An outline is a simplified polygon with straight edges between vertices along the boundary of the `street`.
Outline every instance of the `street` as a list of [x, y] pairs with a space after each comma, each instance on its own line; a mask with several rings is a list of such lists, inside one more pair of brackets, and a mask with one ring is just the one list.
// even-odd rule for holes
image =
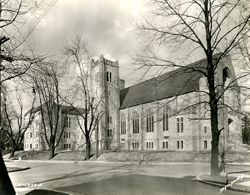
[[[133, 195], [136, 194], [140, 195], [149, 194], [159, 194], [166, 195], [166, 194], [173, 195], [171, 194], [178, 195], [195, 195], [220, 194], [220, 188], [197, 182], [192, 181], [191, 178], [180, 178], [158, 177], [153, 176], [131, 175], [125, 176], [117, 176], [103, 181], [93, 182], [76, 185], [59, 188], [57, 189], [67, 191], [76, 192], [80, 194], [89, 195], [100, 194], [104, 195], [117, 194], [125, 195], [129, 194]], [[241, 194], [240, 192], [227, 191], [222, 194]]]
[[[15, 162], [6, 162], [7, 166], [30, 167], [30, 169], [24, 171], [14, 172], [9, 174], [18, 194], [24, 194], [26, 192], [36, 188], [47, 189], [51, 189], [68, 192], [75, 194], [157, 194], [220, 194], [220, 188], [192, 181], [192, 176], [207, 174], [209, 174], [209, 164], [201, 163], [180, 163], [158, 164], [145, 165], [122, 163], [107, 163], [85, 162], [39, 162], [17, 161]], [[223, 194], [241, 194], [238, 192], [230, 191], [226, 190]]]

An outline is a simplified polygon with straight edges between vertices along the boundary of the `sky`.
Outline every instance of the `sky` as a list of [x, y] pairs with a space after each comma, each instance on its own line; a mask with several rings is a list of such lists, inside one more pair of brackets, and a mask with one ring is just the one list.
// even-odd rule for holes
[[[140, 38], [135, 28], [134, 22], [138, 18], [146, 11], [145, 1], [141, 0], [58, 0], [46, 15], [39, 23], [34, 30], [28, 40], [29, 43], [36, 52], [52, 55], [62, 52], [64, 45], [78, 35], [83, 36], [88, 42], [89, 49], [92, 55], [96, 57], [100, 56], [101, 54], [105, 57], [112, 60], [118, 60], [120, 65], [120, 77], [126, 80], [126, 87], [139, 81], [138, 78], [134, 71], [135, 67], [133, 64], [132, 56], [134, 56], [140, 46]], [[47, 3], [38, 3], [35, 4], [39, 6], [41, 10], [46, 9]], [[50, 0], [46, 0], [49, 4]]]
[[[38, 24], [27, 40], [29, 44], [36, 53], [51, 55], [52, 57], [62, 53], [63, 49], [67, 42], [80, 35], [87, 40], [89, 49], [93, 57], [97, 58], [102, 54], [105, 58], [113, 60], [118, 60], [120, 65], [120, 78], [125, 79], [126, 83], [126, 87], [139, 82], [143, 80], [141, 71], [136, 71], [135, 63], [132, 58], [140, 50], [144, 40], [139, 34], [135, 27], [135, 22], [141, 19], [142, 15], [147, 15], [150, 7], [146, 4], [147, 0], [57, 0], [56, 2]], [[49, 3], [56, 0], [27, 0], [34, 9], [34, 12], [29, 12], [26, 14], [27, 24], [34, 24], [40, 14], [49, 7]], [[170, 58], [168, 59], [178, 58], [177, 54], [182, 55], [188, 51], [187, 46], [183, 45], [181, 49], [173, 55], [169, 54]], [[201, 55], [196, 55], [196, 59], [185, 59], [185, 64], [191, 63], [193, 61], [205, 57]], [[27, 34], [31, 27], [25, 26], [23, 34]], [[171, 52], [163, 50], [166, 53]]]

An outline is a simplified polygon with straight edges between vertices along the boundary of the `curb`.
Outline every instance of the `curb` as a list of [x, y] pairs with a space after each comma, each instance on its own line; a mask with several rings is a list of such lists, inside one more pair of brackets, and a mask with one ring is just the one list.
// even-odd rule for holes
[[[47, 163], [116, 163], [133, 164], [160, 164], [164, 165], [165, 164], [209, 164], [209, 162], [191, 162], [193, 161], [187, 162], [189, 161], [181, 162], [157, 162], [151, 161], [147, 162], [145, 161], [141, 163], [138, 161], [114, 161], [96, 160], [87, 160], [89, 161], [83, 160], [46, 160], [20, 160], [4, 159], [4, 162], [35, 162], [40, 163], [38, 162]], [[250, 166], [250, 162], [241, 163], [235, 162], [231, 162], [233, 163], [227, 163], [227, 165], [240, 166]]]
[[[201, 176], [197, 176], [197, 177], [191, 180], [196, 181], [207, 184], [214, 186], [223, 188], [224, 187], [226, 186], [220, 183], [207, 180], [204, 180], [199, 177]], [[250, 193], [250, 189], [242, 188], [238, 186], [233, 186], [235, 187], [230, 186], [226, 188], [233, 191], [235, 191], [249, 193]]]

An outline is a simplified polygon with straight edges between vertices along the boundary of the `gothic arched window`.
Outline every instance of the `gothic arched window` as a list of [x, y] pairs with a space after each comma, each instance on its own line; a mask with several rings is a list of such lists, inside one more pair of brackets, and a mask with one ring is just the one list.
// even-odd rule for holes
[[121, 134], [126, 134], [126, 118], [124, 114], [121, 115], [121, 120], [120, 124], [121, 128]]
[[163, 131], [168, 131], [168, 124], [169, 126], [168, 118], [169, 118], [168, 114], [168, 110], [169, 110], [167, 106], [165, 106], [163, 110], [163, 116], [162, 116], [163, 118], [162, 122], [163, 120]]
[[146, 125], [146, 132], [154, 132], [154, 116], [152, 112], [151, 113], [151, 109], [149, 109], [147, 110]]
[[132, 118], [133, 131], [134, 135], [135, 133], [139, 133], [139, 116], [137, 112], [134, 112]]

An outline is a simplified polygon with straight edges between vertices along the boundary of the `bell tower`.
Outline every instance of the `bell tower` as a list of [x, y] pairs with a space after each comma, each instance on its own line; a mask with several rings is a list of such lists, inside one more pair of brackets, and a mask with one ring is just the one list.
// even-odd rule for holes
[[112, 61], [105, 58], [101, 55], [97, 61], [92, 61], [92, 72], [94, 85], [98, 92], [97, 97], [100, 101], [100, 111], [102, 115], [98, 128], [99, 128], [98, 135], [99, 148], [103, 150], [110, 150], [119, 147], [119, 127], [120, 121], [119, 123], [120, 116], [119, 118], [120, 96], [120, 86], [119, 69], [119, 65], [118, 61]]

